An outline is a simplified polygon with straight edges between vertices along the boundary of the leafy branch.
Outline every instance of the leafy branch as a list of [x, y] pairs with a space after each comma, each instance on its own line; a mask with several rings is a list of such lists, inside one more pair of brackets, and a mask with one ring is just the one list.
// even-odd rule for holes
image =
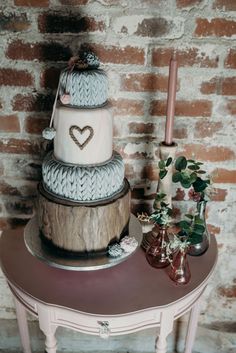
[[202, 175], [206, 174], [206, 171], [202, 169], [202, 167], [203, 163], [190, 159], [187, 160], [184, 156], [181, 156], [176, 159], [175, 164], [175, 172], [173, 173], [172, 180], [175, 183], [181, 182], [180, 183], [182, 187], [187, 189], [191, 187], [193, 188], [194, 192], [199, 193], [201, 193], [201, 198], [204, 199], [204, 193], [205, 189], [209, 186], [210, 182], [209, 178], [204, 179], [203, 180]]
[[158, 164], [159, 170], [159, 175], [160, 179], [163, 179], [166, 175], [168, 172], [167, 168], [170, 166], [173, 160], [172, 157], [168, 157], [168, 158], [164, 160], [160, 160]]
[[204, 233], [206, 228], [204, 220], [200, 218], [198, 214], [197, 215], [185, 214], [186, 220], [182, 220], [178, 223], [177, 224], [181, 229], [178, 234], [179, 237], [185, 239], [191, 244], [197, 244], [201, 242], [202, 242], [203, 236]]
[[172, 210], [169, 206], [168, 208], [168, 204], [163, 201], [166, 196], [166, 194], [162, 193], [157, 193], [154, 203], [154, 205], [155, 211], [151, 214], [150, 219], [151, 220], [156, 224], [160, 225], [161, 226], [169, 226], [169, 225], [171, 221]]

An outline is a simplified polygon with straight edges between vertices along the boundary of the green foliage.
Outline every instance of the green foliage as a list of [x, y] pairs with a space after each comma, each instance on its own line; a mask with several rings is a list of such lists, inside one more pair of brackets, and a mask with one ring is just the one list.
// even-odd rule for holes
[[173, 183], [177, 183], [179, 182], [183, 188], [188, 189], [191, 187], [193, 188], [194, 192], [201, 193], [201, 199], [204, 199], [204, 192], [210, 183], [210, 179], [202, 179], [202, 175], [206, 173], [206, 171], [200, 168], [203, 164], [202, 162], [198, 162], [192, 159], [188, 159], [188, 160], [183, 156], [179, 156], [176, 160], [174, 165], [175, 169], [175, 171], [173, 174], [172, 179]]
[[168, 172], [167, 168], [171, 165], [172, 161], [172, 159], [173, 158], [169, 157], [168, 158], [164, 160], [160, 160], [158, 164], [159, 170], [159, 175], [160, 179], [163, 179], [166, 175]]
[[204, 231], [205, 233], [205, 224], [204, 220], [199, 217], [199, 215], [195, 215], [187, 214], [184, 216], [188, 219], [182, 220], [178, 223], [177, 224], [180, 228], [181, 229], [177, 235], [181, 238], [185, 238], [191, 244], [197, 244], [201, 242], [202, 242]]
[[151, 214], [150, 218], [153, 222], [162, 226], [168, 226], [171, 221], [172, 209], [168, 207], [168, 204], [164, 202], [164, 198], [166, 197], [166, 194], [162, 193], [157, 193], [154, 203], [154, 207], [155, 211]]

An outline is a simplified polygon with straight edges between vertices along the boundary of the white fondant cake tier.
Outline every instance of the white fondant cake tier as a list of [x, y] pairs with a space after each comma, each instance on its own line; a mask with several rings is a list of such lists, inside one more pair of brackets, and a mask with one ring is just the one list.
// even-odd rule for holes
[[60, 197], [66, 198], [75, 201], [81, 201], [88, 202], [95, 201], [111, 197], [122, 189], [124, 181], [124, 163], [121, 156], [115, 151], [110, 161], [105, 164], [98, 166], [90, 166], [92, 167], [84, 166], [66, 165], [55, 159], [52, 152], [50, 152], [43, 161], [42, 167], [43, 183], [45, 188], [49, 191]]
[[79, 109], [62, 106], [58, 104], [56, 108], [54, 120], [54, 127], [56, 130], [56, 135], [54, 139], [54, 154], [57, 159], [66, 163], [78, 164], [82, 165], [99, 164], [103, 163], [110, 159], [112, 155], [112, 149], [113, 121], [111, 104], [107, 104], [104, 108], [88, 109]]
[[100, 106], [104, 104], [107, 100], [108, 92], [108, 82], [106, 74], [103, 70], [97, 69], [78, 70], [74, 69], [67, 69], [61, 72], [60, 79], [60, 87], [59, 94], [61, 98], [65, 94], [70, 98], [69, 104], [79, 107], [89, 107]]

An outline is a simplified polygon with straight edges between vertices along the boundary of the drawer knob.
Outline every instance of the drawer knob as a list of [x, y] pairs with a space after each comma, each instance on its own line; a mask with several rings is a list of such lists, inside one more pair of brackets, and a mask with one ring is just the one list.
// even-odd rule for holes
[[98, 321], [99, 327], [100, 325], [99, 329], [99, 333], [100, 337], [106, 339], [108, 338], [110, 334], [109, 323], [108, 321]]

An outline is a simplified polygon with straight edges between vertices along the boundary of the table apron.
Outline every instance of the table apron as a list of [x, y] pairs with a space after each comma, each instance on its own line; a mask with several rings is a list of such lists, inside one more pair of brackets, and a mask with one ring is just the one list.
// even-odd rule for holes
[[148, 328], [156, 327], [160, 326], [162, 313], [163, 313], [167, 310], [172, 310], [174, 320], [188, 312], [200, 298], [204, 290], [206, 285], [201, 286], [184, 298], [167, 306], [149, 308], [144, 310], [122, 314], [110, 315], [103, 315], [86, 313], [67, 308], [62, 307], [42, 302], [33, 297], [28, 295], [24, 292], [9, 282], [10, 288], [15, 298], [31, 313], [40, 319], [40, 312], [46, 312], [51, 325], [56, 326], [60, 326], [78, 331], [82, 333], [101, 336], [101, 332], [107, 329], [107, 333], [109, 336], [113, 336], [132, 333]]

